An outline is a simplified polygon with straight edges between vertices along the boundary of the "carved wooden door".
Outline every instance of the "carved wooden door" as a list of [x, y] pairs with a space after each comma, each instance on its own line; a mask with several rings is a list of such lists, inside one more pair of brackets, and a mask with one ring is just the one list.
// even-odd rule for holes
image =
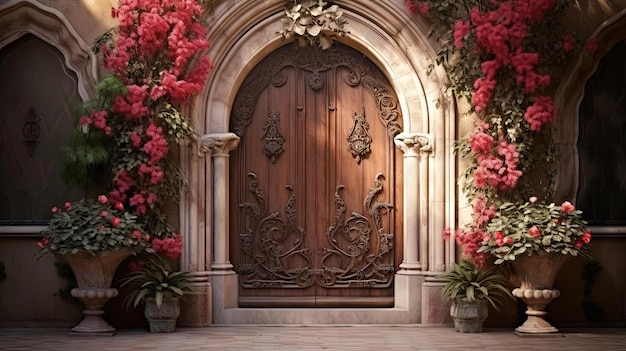
[[232, 110], [230, 129], [242, 138], [239, 147], [231, 154], [230, 183], [230, 225], [231, 259], [239, 276], [240, 307], [286, 307], [369, 306], [388, 307], [393, 305], [393, 278], [401, 259], [402, 245], [402, 154], [393, 144], [393, 137], [401, 131], [401, 118], [396, 98], [386, 78], [372, 62], [354, 50], [341, 45], [325, 51], [315, 48], [298, 48], [288, 45], [271, 54], [254, 69], [240, 88]]

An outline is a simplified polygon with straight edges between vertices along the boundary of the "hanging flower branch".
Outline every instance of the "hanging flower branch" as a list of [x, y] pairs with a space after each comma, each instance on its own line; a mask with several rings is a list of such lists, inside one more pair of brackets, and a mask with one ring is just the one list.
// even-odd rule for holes
[[[347, 22], [342, 18], [343, 12], [338, 5], [329, 3], [323, 0], [290, 0], [291, 5], [286, 5], [285, 10], [285, 16], [280, 20], [283, 24], [283, 29], [276, 33], [281, 35], [283, 40], [296, 36], [297, 43], [302, 46], [309, 45], [318, 45], [324, 50], [330, 48], [333, 42], [333, 37], [337, 35], [344, 36], [350, 32], [344, 31], [344, 26]], [[332, 32], [331, 36], [325, 32]]]
[[[197, 0], [120, 0], [118, 9], [112, 9], [112, 17], [119, 19], [119, 26], [108, 32], [97, 41], [94, 50], [102, 54], [104, 66], [114, 74], [101, 80], [97, 87], [98, 99], [81, 107], [80, 132], [71, 148], [76, 155], [79, 145], [103, 145], [111, 157], [106, 165], [110, 170], [108, 198], [111, 204], [121, 204], [139, 218], [151, 235], [153, 248], [162, 248], [170, 258], [180, 254], [181, 237], [169, 226], [165, 212], [166, 202], [179, 199], [179, 194], [184, 184], [177, 162], [172, 160], [171, 147], [176, 144], [189, 145], [194, 137], [193, 125], [178, 109], [204, 88], [204, 83], [212, 67], [208, 57], [202, 54], [209, 46], [206, 28], [202, 26], [200, 19], [203, 9]], [[102, 164], [92, 169], [96, 172], [102, 169]]]
[[[475, 129], [456, 146], [460, 156], [469, 160], [470, 164], [462, 176], [462, 188], [472, 205], [473, 220], [466, 229], [457, 231], [455, 237], [466, 253], [480, 263], [485, 257], [477, 251], [485, 240], [494, 244], [496, 240], [487, 239], [485, 235], [493, 235], [487, 229], [494, 218], [512, 203], [526, 203], [535, 193], [542, 193], [545, 200], [551, 199], [554, 182], [555, 148], [551, 138], [552, 122], [556, 120], [558, 111], [550, 94], [558, 70], [580, 46], [575, 35], [561, 26], [561, 19], [572, 0], [453, 0], [431, 1], [406, 0], [407, 9], [416, 16], [424, 16], [432, 22], [432, 36], [440, 42], [441, 46], [436, 63], [443, 65], [447, 72], [448, 86], [457, 97], [466, 99], [475, 118]], [[525, 251], [516, 248], [501, 255], [509, 259]], [[515, 245], [510, 238], [496, 241], [500, 244]], [[509, 231], [500, 228], [500, 235]], [[536, 189], [538, 183], [543, 189]], [[499, 248], [500, 254], [506, 250]]]

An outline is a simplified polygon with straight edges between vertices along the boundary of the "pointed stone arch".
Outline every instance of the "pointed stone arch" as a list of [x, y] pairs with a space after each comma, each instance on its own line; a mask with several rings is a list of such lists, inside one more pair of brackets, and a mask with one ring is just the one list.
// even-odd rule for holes
[[69, 69], [76, 73], [78, 80], [78, 88], [80, 96], [84, 101], [93, 98], [94, 93], [93, 88], [97, 80], [97, 61], [89, 46], [85, 43], [62, 13], [52, 8], [46, 7], [37, 2], [19, 0], [21, 1], [10, 1], [0, 6], [0, 45], [0, 49], [28, 33], [32, 34], [56, 48], [63, 54], [65, 63]]

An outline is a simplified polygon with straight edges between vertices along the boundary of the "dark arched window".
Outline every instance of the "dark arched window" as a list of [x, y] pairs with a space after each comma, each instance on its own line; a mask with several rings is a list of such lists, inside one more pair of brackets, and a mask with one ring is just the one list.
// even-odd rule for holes
[[601, 61], [595, 73], [586, 83], [584, 98], [580, 105], [578, 146], [579, 158], [579, 182], [577, 196], [577, 205], [591, 225], [626, 225], [626, 61], [626, 43], [620, 40]]
[[70, 140], [74, 122], [74, 109], [81, 103], [76, 75], [66, 67], [62, 52], [33, 35], [28, 34], [2, 48], [0, 54], [0, 225], [43, 224], [51, 217], [50, 208], [63, 202], [81, 197], [80, 191], [63, 183], [60, 176], [60, 147]]

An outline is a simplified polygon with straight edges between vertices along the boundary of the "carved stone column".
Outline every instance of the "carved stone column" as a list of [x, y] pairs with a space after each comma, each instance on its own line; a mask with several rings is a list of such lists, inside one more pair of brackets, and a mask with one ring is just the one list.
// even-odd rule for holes
[[428, 245], [427, 235], [428, 221], [428, 163], [425, 158], [432, 149], [432, 140], [430, 135], [422, 133], [400, 133], [394, 139], [395, 145], [403, 151], [404, 156], [404, 257], [399, 274], [415, 274], [419, 271], [427, 269]]
[[213, 160], [213, 185], [211, 189], [206, 189], [213, 194], [212, 232], [213, 244], [213, 260], [211, 267], [213, 271], [221, 271], [227, 274], [232, 273], [233, 266], [229, 260], [229, 250], [228, 243], [229, 229], [228, 216], [229, 218], [228, 207], [229, 167], [228, 163], [229, 153], [239, 145], [240, 138], [233, 133], [208, 134], [201, 138], [201, 149], [211, 153]]

